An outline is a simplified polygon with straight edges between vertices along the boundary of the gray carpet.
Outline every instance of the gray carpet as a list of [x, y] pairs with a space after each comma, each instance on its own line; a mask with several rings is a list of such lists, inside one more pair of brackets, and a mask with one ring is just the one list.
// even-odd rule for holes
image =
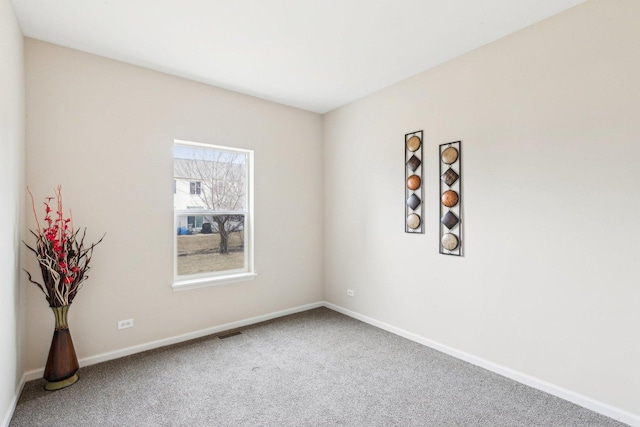
[[222, 339], [212, 336], [87, 367], [80, 369], [80, 382], [57, 392], [43, 392], [43, 379], [26, 383], [10, 426], [406, 426], [620, 426], [624, 425], [580, 407], [325, 308], [320, 308], [245, 328], [240, 335]]

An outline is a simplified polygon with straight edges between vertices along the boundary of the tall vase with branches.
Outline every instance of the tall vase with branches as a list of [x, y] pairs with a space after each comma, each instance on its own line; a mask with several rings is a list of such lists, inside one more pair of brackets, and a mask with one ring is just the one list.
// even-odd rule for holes
[[44, 374], [46, 382], [45, 389], [52, 390], [63, 388], [76, 382], [78, 378], [77, 372], [79, 367], [67, 322], [67, 311], [81, 287], [82, 283], [87, 279], [94, 248], [103, 241], [104, 235], [97, 242], [85, 245], [86, 229], [74, 230], [71, 213], [66, 219], [63, 212], [62, 187], [58, 186], [55, 191], [55, 196], [46, 198], [44, 204], [44, 225], [38, 219], [33, 194], [29, 191], [37, 229], [29, 230], [35, 238], [35, 244], [30, 245], [25, 242], [26, 247], [36, 256], [42, 277], [42, 282], [37, 281], [29, 271], [25, 270], [29, 281], [37, 286], [44, 294], [55, 315], [55, 329]]

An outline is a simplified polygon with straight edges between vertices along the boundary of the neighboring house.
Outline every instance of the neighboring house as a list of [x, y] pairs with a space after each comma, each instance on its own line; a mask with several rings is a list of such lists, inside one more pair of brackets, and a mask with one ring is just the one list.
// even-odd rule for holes
[[[217, 232], [217, 226], [211, 215], [211, 211], [235, 211], [244, 209], [245, 201], [245, 185], [244, 181], [245, 167], [244, 163], [238, 163], [208, 160], [174, 158], [174, 212], [194, 210], [193, 215], [177, 215], [176, 221], [177, 233], [182, 234], [190, 234], [196, 232]], [[232, 221], [229, 225], [236, 229], [242, 229], [241, 221]]]
[[[174, 176], [174, 210], [203, 210], [207, 209], [200, 196], [202, 191], [202, 181], [197, 179], [185, 178]], [[204, 222], [204, 215], [194, 215], [192, 216], [178, 216], [177, 221], [177, 227], [180, 229], [186, 229], [190, 231], [200, 231]]]

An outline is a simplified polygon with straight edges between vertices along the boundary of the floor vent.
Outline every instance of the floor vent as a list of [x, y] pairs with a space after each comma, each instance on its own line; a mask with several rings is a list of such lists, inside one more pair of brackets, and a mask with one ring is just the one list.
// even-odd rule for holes
[[226, 333], [218, 336], [219, 339], [223, 339], [239, 335], [243, 334], [242, 333], [241, 331], [234, 331], [232, 332]]

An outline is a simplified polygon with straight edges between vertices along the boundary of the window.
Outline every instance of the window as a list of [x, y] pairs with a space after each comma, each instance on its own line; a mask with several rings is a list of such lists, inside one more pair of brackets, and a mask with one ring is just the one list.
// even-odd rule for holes
[[256, 276], [253, 269], [253, 222], [252, 197], [253, 151], [175, 140], [174, 145], [174, 216], [175, 220], [174, 235], [174, 291], [252, 279]]
[[192, 229], [201, 229], [204, 222], [204, 216], [188, 216], [187, 219], [188, 224], [191, 230]]
[[201, 184], [203, 184], [199, 181], [191, 181], [190, 184], [190, 194], [195, 195], [200, 195], [201, 193]]

